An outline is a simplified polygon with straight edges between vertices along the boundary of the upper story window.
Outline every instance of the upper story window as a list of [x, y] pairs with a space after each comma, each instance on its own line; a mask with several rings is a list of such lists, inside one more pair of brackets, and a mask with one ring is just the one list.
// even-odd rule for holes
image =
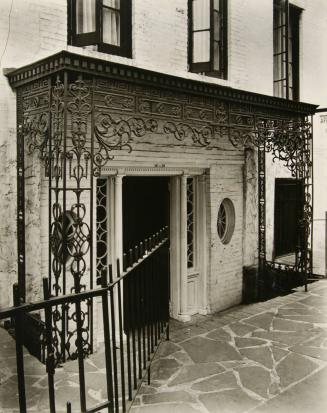
[[69, 43], [75, 46], [85, 46], [96, 45], [98, 51], [127, 57], [131, 57], [131, 0], [68, 0], [69, 8]]
[[227, 79], [227, 0], [189, 0], [189, 57], [190, 71], [200, 73]]
[[273, 36], [274, 60], [274, 95], [288, 99], [295, 100], [299, 100], [299, 22], [301, 9], [289, 4], [289, 0], [274, 0]]

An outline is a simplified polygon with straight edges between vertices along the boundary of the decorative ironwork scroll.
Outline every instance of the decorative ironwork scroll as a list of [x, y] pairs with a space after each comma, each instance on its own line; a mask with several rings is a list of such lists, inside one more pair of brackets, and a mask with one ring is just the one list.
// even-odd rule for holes
[[[51, 289], [53, 294], [57, 296], [68, 292], [79, 292], [92, 285], [92, 254], [91, 250], [92, 234], [91, 230], [93, 177], [91, 164], [92, 146], [90, 135], [91, 107], [90, 102], [91, 98], [89, 85], [80, 80], [69, 84], [65, 74], [63, 82], [59, 77], [52, 88], [51, 105], [51, 132], [48, 147], [49, 152], [48, 156], [49, 162], [48, 174], [50, 186], [49, 197], [49, 214], [50, 218], [49, 241], [49, 254], [51, 258]], [[76, 308], [68, 304], [64, 306], [56, 306], [53, 312], [53, 343], [55, 350], [55, 357], [57, 363], [78, 357], [76, 343], [79, 334], [82, 341], [84, 354], [88, 354], [92, 351], [91, 300], [85, 300]], [[81, 328], [79, 332], [77, 328], [78, 319]]]
[[246, 147], [256, 147], [258, 154], [258, 207], [259, 211], [258, 218], [259, 273], [264, 277], [265, 269], [267, 264], [266, 259], [266, 153], [271, 153], [273, 161], [277, 160], [282, 162], [294, 178], [301, 179], [303, 183], [304, 195], [302, 219], [299, 223], [300, 234], [296, 256], [296, 271], [303, 276], [304, 283], [312, 270], [312, 256], [311, 252], [312, 228], [312, 152], [311, 148], [312, 142], [312, 125], [307, 119], [277, 116], [276, 117], [258, 116], [252, 128], [252, 117], [243, 115], [230, 114], [230, 119], [232, 123], [227, 126], [229, 139], [233, 146], [239, 149]]
[[[50, 83], [49, 79], [43, 79], [32, 83], [18, 90], [17, 97], [17, 194], [18, 250], [18, 278], [20, 294], [22, 299], [26, 300], [25, 259], [25, 243], [30, 241], [29, 236], [29, 232], [25, 230], [25, 210], [26, 204], [30, 206], [34, 205], [34, 201], [35, 191], [28, 191], [31, 197], [27, 194], [25, 199], [25, 179], [40, 179], [32, 172], [32, 175], [25, 176], [28, 169], [27, 174], [31, 174], [32, 168], [34, 172], [32, 153], [36, 151], [39, 153], [39, 157], [44, 161], [47, 171], [48, 159], [47, 148], [49, 136], [49, 112], [50, 90]], [[37, 268], [32, 266], [37, 263], [30, 260], [32, 267], [27, 270], [31, 272], [37, 271]], [[32, 232], [34, 227], [30, 225]]]
[[96, 267], [97, 275], [96, 273], [97, 283], [100, 284], [103, 271], [106, 271], [109, 262], [108, 257], [108, 245], [109, 221], [107, 203], [107, 196], [108, 198], [107, 189], [107, 179], [97, 178], [96, 199], [96, 251]]
[[125, 119], [120, 118], [116, 120], [113, 116], [106, 112], [100, 112], [96, 117], [96, 121], [94, 131], [97, 147], [97, 149], [94, 155], [94, 161], [95, 167], [94, 171], [96, 176], [100, 175], [101, 168], [107, 164], [107, 162], [113, 159], [113, 155], [110, 154], [111, 151], [125, 149], [129, 152], [132, 152], [131, 142], [133, 141], [133, 137], [139, 137], [143, 136], [148, 132], [155, 133], [158, 129], [158, 124], [156, 120], [152, 119], [144, 119], [137, 117]]
[[[48, 170], [49, 184], [49, 263], [50, 293], [56, 296], [65, 293], [65, 282], [62, 276], [64, 263], [63, 256], [65, 237], [64, 218], [62, 202], [63, 198], [62, 182], [64, 178], [64, 151], [63, 147], [64, 135], [64, 95], [65, 91], [64, 86], [57, 78], [56, 84], [52, 87], [51, 94], [51, 129], [48, 150], [49, 166]], [[66, 307], [63, 305], [54, 307], [52, 313], [52, 318], [53, 346], [55, 354], [55, 359], [59, 363], [66, 360], [65, 345], [66, 315]]]
[[[266, 174], [265, 155], [267, 152], [271, 152], [274, 160], [281, 160], [290, 171], [293, 177], [302, 180], [304, 196], [302, 217], [299, 223], [299, 234], [298, 246], [296, 252], [296, 260], [295, 267], [298, 274], [301, 274], [306, 288], [307, 288], [307, 278], [312, 272], [312, 254], [311, 250], [312, 238], [312, 223], [313, 219], [312, 194], [312, 123], [305, 119], [272, 120], [270, 119], [260, 121], [257, 125], [255, 143], [258, 149], [258, 166], [259, 170], [258, 183], [259, 207], [259, 267], [261, 278], [264, 275], [266, 263], [266, 197], [265, 178]], [[261, 280], [263, 284], [265, 280]]]
[[213, 131], [212, 127], [208, 126], [204, 126], [199, 128], [191, 127], [190, 125], [183, 123], [176, 124], [172, 122], [167, 122], [164, 126], [164, 132], [171, 134], [179, 141], [183, 141], [184, 139], [189, 138], [193, 141], [194, 144], [198, 144], [203, 147], [207, 147], [210, 143], [213, 138]]

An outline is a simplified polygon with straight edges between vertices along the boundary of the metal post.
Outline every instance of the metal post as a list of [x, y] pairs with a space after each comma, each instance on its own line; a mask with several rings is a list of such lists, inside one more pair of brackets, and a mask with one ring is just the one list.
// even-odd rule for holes
[[[110, 305], [111, 325], [112, 348], [113, 358], [113, 362], [114, 384], [114, 399], [115, 411], [118, 412], [119, 408], [119, 404], [118, 381], [117, 357], [116, 332], [116, 316], [115, 312], [114, 293], [114, 286], [109, 288], [108, 292], [109, 294]], [[109, 278], [111, 284], [112, 282], [112, 264], [109, 267]]]
[[[15, 318], [15, 328], [16, 348], [16, 352], [17, 374], [18, 382], [19, 404], [21, 413], [25, 413], [26, 411], [25, 381], [24, 370], [24, 358], [23, 349], [22, 324], [21, 315], [22, 314], [18, 313]], [[21, 296], [17, 282], [13, 287], [13, 296], [14, 306], [16, 307], [20, 306], [21, 302]]]
[[[109, 318], [108, 297], [108, 293], [109, 292], [105, 291], [102, 296], [102, 304], [103, 320], [104, 336], [105, 352], [106, 374], [107, 394], [110, 404], [108, 411], [111, 413], [114, 411], [113, 394], [112, 365], [111, 354], [111, 344], [109, 322]], [[107, 275], [104, 271], [102, 275], [102, 280], [101, 280], [103, 288], [107, 287]]]
[[[123, 325], [122, 314], [123, 310], [121, 285], [122, 281], [120, 280], [117, 287], [118, 299], [118, 322], [119, 332], [120, 354], [120, 358], [121, 380], [121, 389], [122, 405], [122, 409], [124, 413], [126, 411], [125, 388], [125, 374], [124, 351], [123, 335], [124, 335], [123, 329]], [[120, 272], [120, 262], [117, 258], [117, 278], [120, 278], [121, 273]]]
[[[68, 73], [64, 71], [64, 93], [63, 102], [64, 106], [63, 119], [63, 154], [62, 189], [62, 232], [63, 230], [62, 239], [62, 257], [63, 261], [62, 270], [62, 295], [66, 294], [66, 266], [64, 261], [67, 249], [67, 241], [66, 237], [67, 233], [66, 222], [66, 202], [67, 170], [67, 161], [66, 157], [67, 147], [67, 122], [68, 124], [67, 116], [68, 94]], [[64, 304], [61, 308], [61, 315], [62, 319], [61, 328], [61, 355], [64, 362], [66, 359], [66, 334], [68, 319], [69, 306], [64, 306]], [[57, 183], [57, 191], [58, 189], [59, 181]], [[58, 196], [60, 192], [59, 190]]]
[[[258, 290], [259, 295], [263, 293], [262, 289], [264, 282], [264, 276], [266, 257], [266, 184], [265, 179], [266, 171], [265, 146], [264, 136], [259, 136], [258, 157], [258, 233], [259, 265], [258, 284], [259, 292]], [[267, 125], [265, 121], [264, 128], [266, 131]], [[258, 132], [260, 135], [260, 128]]]
[[22, 99], [21, 92], [17, 91], [17, 118], [18, 122], [17, 129], [17, 238], [18, 260], [18, 278], [19, 292], [23, 301], [25, 301], [26, 295], [25, 276], [26, 270], [25, 265], [25, 189], [24, 156], [24, 135], [22, 113]]
[[[46, 336], [47, 352], [46, 369], [48, 376], [49, 403], [50, 411], [52, 413], [56, 413], [55, 401], [54, 380], [55, 368], [54, 351], [52, 343], [52, 322], [51, 307], [47, 306], [45, 309]], [[47, 278], [43, 278], [43, 290], [44, 300], [48, 300], [50, 298], [49, 287], [49, 282]]]

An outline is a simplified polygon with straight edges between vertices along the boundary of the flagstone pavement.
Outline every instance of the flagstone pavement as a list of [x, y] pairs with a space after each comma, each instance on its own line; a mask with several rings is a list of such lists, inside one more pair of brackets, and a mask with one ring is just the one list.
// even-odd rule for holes
[[172, 320], [170, 341], [162, 342], [151, 368], [151, 386], [143, 383], [131, 409], [131, 413], [243, 413], [247, 412], [262, 413], [322, 413], [327, 411], [327, 281], [320, 281], [310, 285], [308, 294], [300, 287], [292, 294], [272, 299], [263, 303], [239, 306], [224, 312], [208, 316], [198, 316], [186, 325]]
[[[131, 413], [250, 413], [322, 413], [327, 411], [327, 279], [310, 285], [308, 294], [299, 288], [289, 295], [275, 298], [265, 302], [238, 306], [226, 311], [206, 316], [195, 316], [190, 323], [171, 322], [170, 341], [165, 341], [161, 344], [151, 367], [151, 385], [143, 383], [131, 408]], [[15, 368], [15, 343], [4, 330], [0, 328], [0, 413], [18, 412], [17, 378]], [[29, 354], [25, 354], [25, 365], [28, 412], [48, 413], [47, 380], [44, 367]], [[76, 362], [69, 362], [55, 372], [58, 413], [65, 411], [66, 400], [70, 400], [74, 407], [79, 405], [78, 371]], [[86, 360], [88, 407], [97, 404], [106, 399], [106, 392], [103, 348]]]

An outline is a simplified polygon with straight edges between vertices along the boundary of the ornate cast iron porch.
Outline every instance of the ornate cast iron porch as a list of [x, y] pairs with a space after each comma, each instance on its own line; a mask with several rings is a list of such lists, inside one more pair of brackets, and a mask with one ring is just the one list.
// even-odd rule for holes
[[[220, 137], [227, 137], [232, 145], [242, 151], [246, 148], [256, 148], [258, 155], [258, 192], [259, 226], [258, 237], [260, 285], [264, 287], [266, 270], [276, 264], [266, 261], [266, 153], [271, 152], [274, 158], [283, 161], [294, 177], [302, 180], [305, 194], [302, 217], [299, 223], [301, 232], [295, 265], [286, 267], [305, 283], [312, 270], [312, 129], [310, 117], [315, 111], [315, 106], [175, 77], [78, 55], [63, 51], [31, 65], [11, 72], [7, 78], [17, 93], [17, 162], [18, 206], [18, 281], [21, 300], [26, 298], [25, 281], [25, 195], [24, 161], [37, 152], [42, 161], [48, 184], [48, 241], [48, 276], [52, 295], [57, 296], [70, 292], [77, 293], [85, 289], [92, 289], [97, 274], [96, 247], [96, 229], [93, 217], [96, 206], [96, 181], [104, 167], [108, 166], [117, 153], [129, 153], [137, 149], [139, 142], [145, 135], [168, 137], [172, 145], [179, 145], [186, 140], [205, 151], [219, 150]], [[52, 314], [55, 344], [58, 358], [57, 362], [76, 357], [76, 349], [72, 343], [76, 338], [76, 313], [68, 306], [57, 306]], [[87, 298], [82, 304], [82, 331], [84, 354], [93, 352], [92, 300]]]

